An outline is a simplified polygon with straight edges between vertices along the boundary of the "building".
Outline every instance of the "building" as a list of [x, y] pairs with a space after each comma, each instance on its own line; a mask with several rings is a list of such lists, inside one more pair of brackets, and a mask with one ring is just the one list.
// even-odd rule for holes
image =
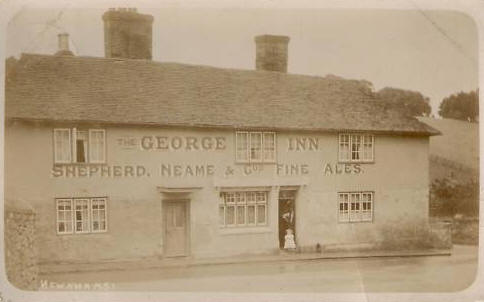
[[275, 252], [283, 248], [286, 229], [293, 229], [298, 251], [341, 248], [377, 247], [386, 242], [402, 240], [396, 232], [416, 234], [428, 225], [429, 171], [428, 151], [429, 137], [439, 133], [425, 124], [381, 106], [366, 83], [332, 76], [321, 77], [287, 74], [289, 37], [265, 35], [256, 37], [256, 70], [238, 70], [151, 61], [151, 35], [152, 17], [127, 8], [104, 13], [106, 58], [76, 56], [68, 49], [68, 35], [59, 34], [59, 52], [54, 55], [24, 54], [17, 60], [9, 59], [6, 83], [5, 190], [7, 199], [28, 202], [35, 209], [40, 263], [63, 262], [89, 262], [176, 256], [213, 257]]

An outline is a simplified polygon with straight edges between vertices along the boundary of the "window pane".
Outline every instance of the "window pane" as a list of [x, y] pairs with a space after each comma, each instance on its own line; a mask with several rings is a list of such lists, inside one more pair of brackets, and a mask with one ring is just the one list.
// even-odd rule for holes
[[65, 227], [65, 223], [63, 222], [59, 222], [58, 227], [58, 232], [59, 232], [61, 233], [66, 231]]
[[351, 159], [354, 160], [360, 160], [361, 158], [361, 136], [359, 135], [352, 135], [351, 138], [351, 145], [352, 155]]
[[341, 161], [345, 161], [350, 160], [350, 139], [349, 135], [345, 134], [341, 134], [340, 136], [339, 153], [339, 158]]
[[266, 201], [266, 192], [257, 192], [256, 195], [257, 203], [265, 203]]
[[255, 203], [256, 201], [256, 192], [247, 192], [247, 202], [250, 203]]
[[71, 204], [72, 200], [68, 199], [58, 199], [57, 201], [56, 199], [57, 205], [57, 231], [60, 233], [68, 233], [72, 232], [72, 215]]
[[236, 203], [237, 203], [241, 204], [239, 203], [245, 204], [246, 201], [245, 200], [246, 195], [245, 192], [237, 192], [236, 194], [235, 192]]
[[58, 206], [59, 207], [57, 208], [62, 210], [67, 208], [67, 206], [70, 206], [71, 201], [69, 200], [58, 200], [57, 202]]
[[352, 193], [351, 196], [351, 201], [349, 217], [350, 221], [358, 221], [360, 216], [359, 215], [359, 210], [358, 212], [359, 204], [359, 198], [360, 194], [358, 193]]
[[105, 161], [105, 131], [101, 129], [92, 129], [90, 130], [89, 131], [89, 150], [90, 162], [97, 163], [104, 163]]
[[247, 209], [248, 212], [247, 219], [248, 224], [255, 224], [255, 206], [248, 206]]
[[75, 218], [76, 232], [88, 232], [89, 230], [89, 206], [88, 208], [89, 201], [85, 199], [76, 199], [75, 202]]
[[101, 221], [105, 221], [106, 219], [106, 213], [105, 209], [106, 205], [106, 199], [102, 198], [93, 198], [91, 201], [91, 210], [92, 230], [95, 231], [104, 231], [106, 230], [105, 225], [100, 223]]
[[233, 206], [227, 206], [226, 209], [226, 215], [225, 220], [226, 218], [226, 223], [227, 225], [231, 225], [235, 224], [235, 207]]
[[231, 193], [225, 193], [224, 195], [226, 204], [227, 203], [231, 203], [229, 204], [235, 203], [235, 193], [229, 192]]
[[100, 230], [99, 219], [94, 220], [96, 221], [93, 220], [92, 225], [92, 231], [98, 231]]
[[275, 133], [270, 132], [266, 132], [265, 131], [263, 140], [264, 146], [264, 161], [270, 162], [275, 160]]
[[265, 211], [266, 207], [265, 205], [257, 205], [257, 224], [265, 224], [266, 220], [266, 215]]
[[237, 206], [237, 224], [245, 224], [245, 206]]
[[364, 135], [363, 138], [363, 159], [369, 161], [373, 160], [373, 136], [371, 135]]
[[261, 161], [262, 157], [261, 158], [262, 148], [262, 134], [258, 132], [251, 132], [250, 135], [250, 160], [253, 161]]
[[236, 160], [239, 161], [247, 161], [248, 159], [248, 133], [246, 132], [236, 132], [236, 149], [237, 147], [236, 156]]
[[66, 163], [71, 162], [71, 154], [70, 129], [54, 129], [54, 148], [55, 162], [62, 163]]
[[69, 220], [64, 222], [65, 225], [65, 229], [66, 233], [72, 233], [73, 230], [72, 221], [73, 220]]

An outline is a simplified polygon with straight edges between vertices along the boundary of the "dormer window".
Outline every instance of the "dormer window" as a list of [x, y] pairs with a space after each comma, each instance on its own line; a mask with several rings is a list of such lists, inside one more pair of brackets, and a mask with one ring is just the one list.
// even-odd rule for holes
[[236, 162], [241, 163], [274, 163], [276, 159], [276, 137], [275, 132], [244, 131], [236, 131]]
[[105, 129], [88, 129], [66, 128], [56, 128], [54, 131], [54, 162], [58, 164], [75, 163], [105, 163], [106, 152], [105, 135]]

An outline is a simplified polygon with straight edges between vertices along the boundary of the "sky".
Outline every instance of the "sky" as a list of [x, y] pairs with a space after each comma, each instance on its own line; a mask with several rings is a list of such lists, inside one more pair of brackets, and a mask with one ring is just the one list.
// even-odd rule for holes
[[[290, 37], [288, 73], [324, 76], [331, 74], [353, 79], [362, 79], [372, 82], [376, 91], [386, 86], [417, 91], [430, 98], [433, 114], [437, 113], [439, 105], [443, 98], [457, 92], [475, 90], [478, 84], [478, 50], [477, 29], [472, 19], [461, 13], [450, 11], [392, 10], [358, 10], [298, 9], [190, 8], [169, 7], [157, 9], [138, 9], [139, 13], [153, 14], [153, 60], [164, 62], [175, 62], [228, 68], [255, 69], [255, 49], [254, 36], [262, 34], [286, 35]], [[10, 20], [7, 30], [6, 55], [19, 58], [22, 53], [54, 54], [57, 49], [57, 33], [68, 32], [70, 36], [70, 46], [75, 55], [104, 57], [104, 39], [102, 15], [109, 7], [86, 9], [25, 9], [20, 11]]]

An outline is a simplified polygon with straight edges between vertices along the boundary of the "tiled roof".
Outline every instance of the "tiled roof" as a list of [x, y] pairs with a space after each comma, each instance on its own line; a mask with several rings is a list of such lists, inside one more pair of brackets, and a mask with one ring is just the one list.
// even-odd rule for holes
[[421, 135], [435, 135], [437, 131], [414, 118], [406, 117], [376, 102], [367, 87], [360, 81], [343, 79], [333, 76], [321, 77], [297, 75], [262, 71], [228, 69], [172, 63], [162, 63], [144, 60], [107, 59], [103, 58], [23, 54], [13, 70], [7, 74], [6, 87], [6, 116], [10, 119], [61, 121], [71, 121], [122, 124], [204, 127], [253, 128], [326, 131], [369, 131]]

